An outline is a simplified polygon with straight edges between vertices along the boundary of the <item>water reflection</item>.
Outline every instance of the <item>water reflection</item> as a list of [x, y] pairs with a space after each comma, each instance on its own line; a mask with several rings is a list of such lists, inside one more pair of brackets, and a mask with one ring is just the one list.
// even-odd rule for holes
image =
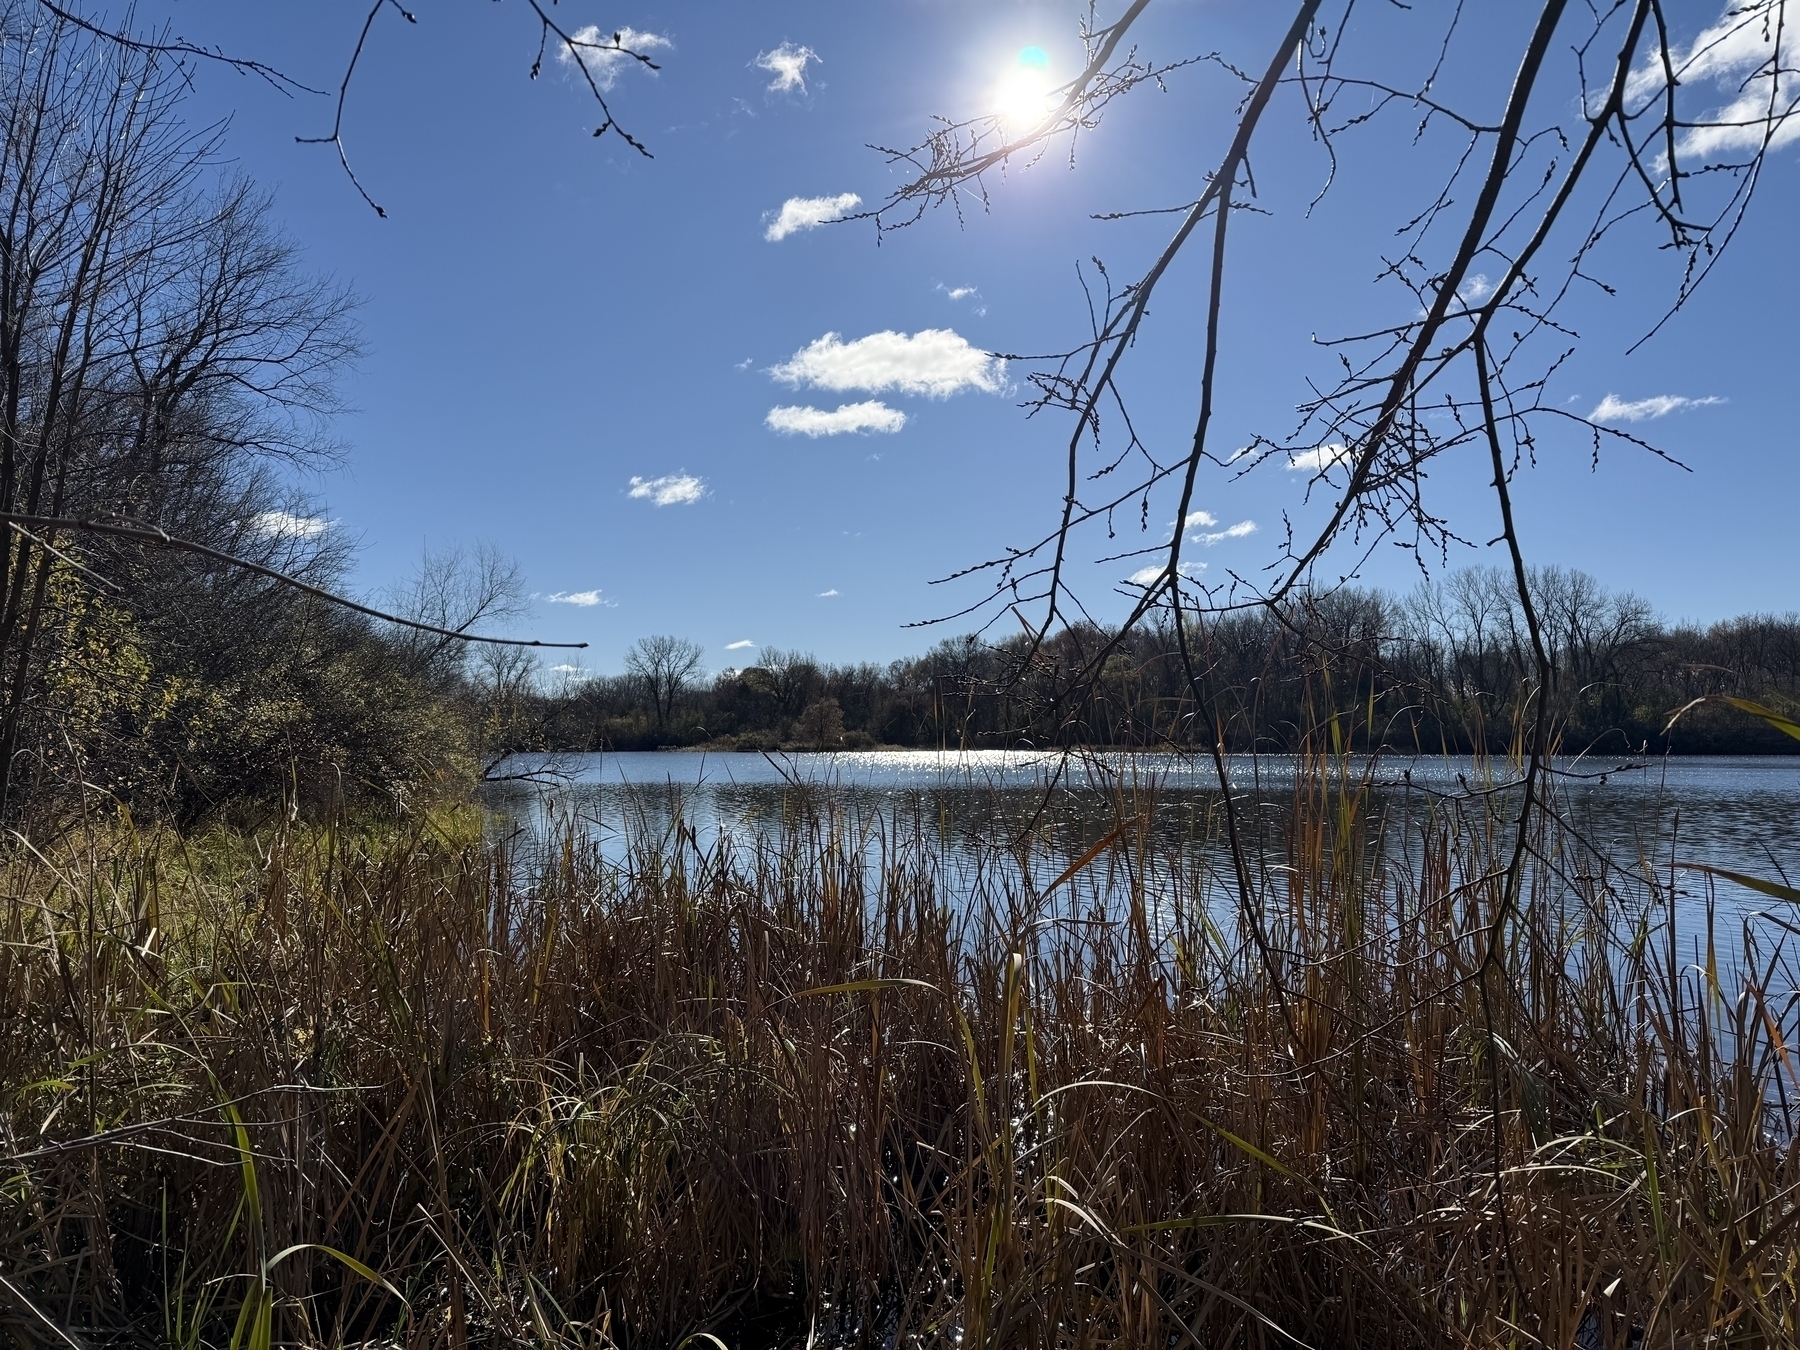
[[[1227, 875], [1222, 797], [1210, 758], [1158, 754], [1100, 755], [984, 751], [963, 753], [867, 752], [808, 755], [630, 753], [514, 758], [500, 772], [517, 777], [489, 789], [499, 828], [538, 836], [571, 825], [615, 857], [635, 838], [657, 838], [677, 822], [702, 851], [723, 835], [746, 844], [815, 817], [885, 857], [903, 845], [931, 847], [946, 890], [957, 891], [956, 875], [995, 846], [1005, 848], [1042, 884], [1127, 819], [1149, 853], [1211, 871], [1216, 882]], [[1630, 876], [1652, 867], [1665, 878], [1673, 862], [1700, 862], [1781, 880], [1800, 873], [1800, 757], [1688, 757], [1629, 762], [1557, 761], [1551, 783], [1560, 810], [1580, 843]], [[1516, 765], [1454, 757], [1388, 759], [1342, 763], [1333, 773], [1372, 784], [1365, 829], [1384, 833], [1390, 857], [1403, 862], [1422, 823], [1452, 805], [1506, 819], [1516, 808]], [[1228, 761], [1239, 824], [1260, 866], [1284, 866], [1299, 763], [1291, 756], [1240, 757]], [[1724, 913], [1787, 909], [1785, 905], [1729, 883], [1678, 869], [1677, 886], [1688, 906], [1714, 899]], [[1097, 863], [1101, 891], [1118, 883]], [[1571, 864], [1586, 871], [1597, 861], [1590, 855]]]

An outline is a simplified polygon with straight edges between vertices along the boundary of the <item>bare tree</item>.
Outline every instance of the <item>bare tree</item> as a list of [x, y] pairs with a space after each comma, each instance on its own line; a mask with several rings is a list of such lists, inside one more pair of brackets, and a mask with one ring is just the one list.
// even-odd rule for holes
[[789, 717], [798, 716], [816, 697], [821, 684], [819, 663], [811, 653], [769, 647], [760, 653], [757, 667], [767, 673], [769, 686], [780, 712]]
[[535, 654], [517, 647], [487, 645], [478, 650], [471, 673], [481, 704], [480, 726], [484, 763], [483, 778], [491, 777], [496, 767], [513, 753], [541, 748], [538, 721], [533, 715], [540, 666]]
[[12, 3], [0, 9], [0, 508], [14, 528], [0, 557], [0, 807], [4, 806], [24, 719], [54, 565], [75, 565], [50, 529], [32, 533], [28, 518], [57, 519], [84, 507], [102, 483], [120, 499], [114, 512], [169, 499], [168, 482], [216, 467], [220, 441], [248, 450], [266, 407], [302, 408], [318, 351], [298, 335], [308, 331], [333, 360], [346, 346], [342, 295], [277, 293], [268, 283], [284, 270], [266, 249], [255, 262], [231, 246], [254, 236], [255, 210], [240, 193], [209, 204], [196, 195], [215, 141], [188, 133], [173, 115], [179, 80], [148, 57], [82, 42], [60, 25], [34, 33], [28, 10]]
[[451, 635], [522, 617], [529, 609], [522, 572], [516, 561], [485, 540], [469, 547], [459, 545], [436, 551], [426, 548], [413, 575], [388, 595], [389, 609], [429, 626], [410, 631], [401, 640], [401, 650], [414, 670], [424, 677], [439, 681], [462, 672], [469, 647]]
[[640, 683], [652, 705], [659, 732], [666, 731], [675, 708], [681, 698], [702, 671], [703, 649], [690, 640], [667, 635], [657, 635], [638, 639], [626, 654], [625, 663], [628, 674]]

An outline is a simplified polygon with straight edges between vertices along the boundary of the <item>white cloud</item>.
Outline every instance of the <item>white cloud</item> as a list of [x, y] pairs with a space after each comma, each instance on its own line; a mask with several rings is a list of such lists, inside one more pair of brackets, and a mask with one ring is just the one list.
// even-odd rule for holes
[[972, 286], [947, 287], [942, 283], [937, 283], [936, 289], [942, 292], [953, 302], [962, 300], [978, 293], [977, 288]]
[[777, 213], [768, 213], [765, 217], [769, 222], [765, 231], [765, 240], [777, 242], [796, 232], [814, 229], [824, 224], [839, 220], [860, 204], [861, 198], [857, 194], [848, 192], [833, 196], [788, 198]]
[[1468, 306], [1478, 305], [1492, 295], [1495, 286], [1485, 274], [1478, 273], [1466, 279], [1464, 283], [1459, 289], [1458, 294]]
[[318, 537], [331, 528], [333, 522], [316, 517], [304, 517], [285, 511], [266, 511], [258, 514], [252, 518], [252, 526], [258, 533], [271, 538], [309, 539]]
[[672, 49], [673, 43], [664, 36], [623, 27], [611, 33], [605, 33], [596, 25], [587, 25], [569, 34], [577, 50], [572, 52], [568, 45], [559, 45], [557, 52], [559, 62], [572, 69], [578, 62], [585, 67], [596, 85], [603, 91], [612, 89], [621, 69], [628, 67], [643, 67], [633, 54], [649, 57], [658, 50]]
[[1253, 520], [1245, 519], [1220, 531], [1202, 534], [1194, 537], [1194, 541], [1211, 546], [1228, 539], [1243, 538], [1255, 533], [1258, 527]]
[[796, 91], [806, 93], [804, 74], [808, 62], [819, 62], [821, 58], [809, 47], [783, 42], [780, 46], [770, 51], [759, 54], [754, 63], [758, 67], [776, 76], [767, 87], [769, 91], [784, 93]]
[[[1691, 88], [1710, 81], [1728, 101], [1703, 113], [1693, 108], [1684, 109], [1683, 120], [1690, 123], [1678, 141], [1677, 154], [1704, 159], [1727, 153], [1757, 151], [1767, 135], [1771, 151], [1800, 138], [1800, 84], [1793, 67], [1793, 38], [1783, 28], [1771, 0], [1747, 4], [1729, 0], [1720, 19], [1695, 37], [1684, 55], [1676, 49], [1673, 64], [1678, 87]], [[1666, 78], [1660, 54], [1653, 49], [1627, 83], [1626, 98], [1639, 108], [1663, 98]], [[1777, 34], [1785, 38], [1779, 72], [1775, 69]]]
[[813, 438], [856, 432], [896, 433], [903, 428], [907, 420], [905, 414], [878, 401], [867, 401], [842, 405], [832, 412], [808, 406], [784, 406], [771, 409], [764, 420], [770, 429], [785, 434], [803, 434]]
[[703, 479], [685, 473], [648, 479], [634, 476], [630, 479], [629, 498], [648, 499], [658, 507], [676, 504], [692, 504], [705, 495]]
[[[1141, 568], [1126, 579], [1129, 584], [1146, 587], [1152, 584], [1166, 572], [1166, 563], [1160, 563]], [[1178, 572], [1185, 578], [1205, 570], [1207, 564], [1184, 561], [1178, 565]]]
[[604, 600], [598, 588], [582, 591], [558, 591], [544, 597], [547, 603], [572, 605], [577, 607], [586, 608], [604, 604], [611, 608], [612, 602]]
[[926, 329], [911, 336], [886, 329], [845, 344], [837, 333], [828, 333], [797, 352], [789, 362], [771, 368], [772, 377], [795, 386], [804, 384], [835, 391], [854, 390], [879, 393], [889, 389], [944, 398], [968, 388], [997, 393], [1003, 388], [1004, 361], [971, 345], [950, 329]]
[[585, 668], [579, 665], [567, 663], [560, 663], [550, 667], [550, 672], [554, 674], [573, 675], [586, 673]]
[[1724, 399], [1714, 396], [1695, 399], [1671, 395], [1658, 395], [1634, 401], [1622, 400], [1609, 392], [1588, 416], [1590, 420], [1598, 423], [1635, 422], [1663, 417], [1670, 412], [1723, 403]]
[[1332, 443], [1289, 455], [1288, 466], [1289, 471], [1304, 471], [1317, 472], [1347, 461], [1351, 456], [1343, 444]]
[[1189, 513], [1184, 522], [1184, 528], [1209, 527], [1214, 526], [1218, 523], [1216, 517], [1209, 512], [1202, 510], [1198, 510]]
[[758, 644], [748, 639], [743, 639], [726, 644], [725, 649], [734, 651], [758, 648]]
[[836, 588], [832, 588], [818, 593], [818, 598], [829, 598], [838, 596], [839, 592]]

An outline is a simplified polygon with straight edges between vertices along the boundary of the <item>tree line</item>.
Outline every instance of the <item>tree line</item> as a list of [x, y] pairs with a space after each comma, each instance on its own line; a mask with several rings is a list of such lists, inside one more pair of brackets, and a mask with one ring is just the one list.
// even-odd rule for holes
[[[753, 663], [706, 676], [698, 645], [669, 635], [642, 639], [632, 647], [619, 674], [567, 677], [546, 688], [521, 679], [509, 695], [502, 739], [507, 750], [587, 751], [707, 745], [722, 749], [999, 748], [1068, 746], [1194, 747], [1221, 740], [1230, 751], [1290, 752], [1326, 742], [1427, 753], [1505, 752], [1518, 744], [1537, 690], [1532, 644], [1512, 576], [1497, 569], [1472, 568], [1423, 582], [1406, 595], [1351, 587], [1207, 619], [1185, 663], [1167, 616], [1122, 635], [1097, 623], [1071, 624], [1035, 648], [1026, 634], [992, 642], [971, 634], [940, 642], [921, 656], [892, 662], [834, 665], [797, 651], [764, 650]], [[1665, 623], [1643, 597], [1608, 590], [1580, 571], [1547, 566], [1529, 573], [1542, 636], [1554, 664], [1551, 717], [1564, 753], [1786, 753], [1793, 743], [1761, 723], [1709, 705], [1664, 734], [1672, 712], [1703, 694], [1739, 694], [1782, 707], [1800, 706], [1800, 615], [1751, 615], [1703, 626]]]

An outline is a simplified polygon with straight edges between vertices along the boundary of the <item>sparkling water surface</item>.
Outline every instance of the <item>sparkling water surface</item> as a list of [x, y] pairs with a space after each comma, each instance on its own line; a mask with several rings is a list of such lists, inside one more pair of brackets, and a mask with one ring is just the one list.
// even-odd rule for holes
[[[855, 838], [880, 846], [908, 835], [931, 838], [944, 862], [971, 864], [981, 847], [1014, 842], [1029, 827], [1046, 846], [1028, 863], [1042, 882], [1126, 817], [1150, 821], [1153, 836], [1172, 845], [1185, 843], [1217, 864], [1222, 858], [1222, 798], [1210, 756], [998, 751], [879, 751], [814, 754], [704, 753], [683, 751], [514, 757], [496, 772], [514, 777], [489, 789], [498, 827], [537, 836], [571, 825], [612, 854], [622, 854], [628, 840], [680, 824], [703, 849], [723, 833], [748, 842], [792, 824], [806, 813], [835, 821]], [[1550, 782], [1560, 812], [1582, 839], [1628, 873], [1696, 862], [1800, 885], [1800, 756], [1556, 760]], [[1428, 814], [1454, 803], [1508, 811], [1516, 800], [1517, 765], [1458, 756], [1345, 760], [1332, 773], [1372, 783], [1370, 809], [1387, 833], [1390, 856], [1398, 856]], [[1242, 828], [1265, 860], [1283, 854], [1282, 824], [1291, 810], [1298, 763], [1290, 756], [1231, 756], [1227, 765]], [[1741, 887], [1677, 867], [1683, 902], [1800, 923], [1800, 909]]]

